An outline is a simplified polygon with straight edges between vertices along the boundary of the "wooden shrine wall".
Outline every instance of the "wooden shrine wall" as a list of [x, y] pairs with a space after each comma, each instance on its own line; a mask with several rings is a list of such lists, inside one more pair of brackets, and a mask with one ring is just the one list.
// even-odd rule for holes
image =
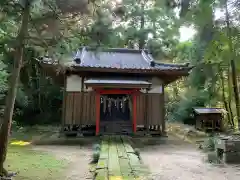
[[142, 93], [137, 95], [137, 125], [162, 125], [162, 123], [164, 120], [164, 94], [154, 93], [148, 94]]
[[65, 125], [95, 125], [96, 119], [96, 97], [95, 92], [66, 92], [65, 95], [65, 103], [64, 107], [65, 111], [63, 115], [64, 116], [63, 120]]

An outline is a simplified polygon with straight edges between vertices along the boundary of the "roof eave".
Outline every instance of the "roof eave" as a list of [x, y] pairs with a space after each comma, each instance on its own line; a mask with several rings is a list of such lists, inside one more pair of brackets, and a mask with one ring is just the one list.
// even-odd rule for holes
[[85, 84], [87, 87], [98, 88], [103, 88], [101, 87], [108, 88], [123, 88], [121, 87], [128, 88], [140, 88], [138, 89], [145, 88], [149, 88], [151, 85], [134, 84], [119, 84], [113, 83], [109, 84], [101, 83], [87, 83]]
[[75, 72], [82, 71], [101, 72], [117, 72], [115, 71], [122, 73], [132, 73], [151, 74], [176, 74], [184, 76], [188, 76], [191, 69], [192, 68], [188, 67], [180, 69], [135, 69], [127, 68], [123, 69], [117, 68], [108, 68], [90, 67], [72, 66], [71, 67], [71, 71]]

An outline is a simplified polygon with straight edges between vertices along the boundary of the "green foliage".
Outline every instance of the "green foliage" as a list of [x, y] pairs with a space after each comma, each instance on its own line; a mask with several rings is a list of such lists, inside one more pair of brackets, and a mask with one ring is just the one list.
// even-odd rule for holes
[[[210, 104], [215, 94], [215, 89], [214, 89], [216, 81], [216, 68], [211, 64], [205, 63], [202, 59], [205, 55], [198, 56], [202, 53], [201, 48], [199, 45], [193, 42], [192, 43], [188, 42], [183, 43], [178, 45], [176, 49], [177, 49], [176, 55], [180, 62], [185, 61], [183, 62], [189, 61], [195, 66], [188, 78], [188, 79], [185, 83], [188, 87], [185, 92], [181, 93], [180, 100], [170, 105], [169, 110], [171, 110], [170, 116], [168, 118], [172, 120], [183, 121], [183, 122], [193, 124], [195, 120], [191, 116], [193, 110], [192, 107], [203, 107]], [[173, 99], [174, 102], [177, 99]]]
[[101, 147], [100, 144], [94, 144], [93, 146], [93, 150], [96, 151], [100, 151]]
[[221, 163], [221, 158], [222, 158], [218, 151], [220, 150], [215, 148], [217, 141], [217, 137], [215, 135], [211, 135], [211, 133], [208, 138], [201, 144], [201, 149], [205, 152], [207, 153], [207, 161], [210, 163], [214, 163], [218, 164]]
[[208, 91], [203, 91], [205, 90], [199, 91], [196, 89], [191, 89], [191, 91], [187, 91], [185, 95], [184, 95], [179, 103], [175, 105], [175, 108], [173, 108], [172, 118], [171, 118], [172, 120], [181, 121], [188, 121], [190, 117], [191, 120], [191, 115], [193, 111], [192, 107], [199, 107], [203, 106], [206, 101], [206, 97], [208, 96]]
[[98, 144], [94, 144], [93, 148], [92, 163], [97, 163], [99, 159], [100, 155], [100, 150], [101, 146]]
[[216, 140], [217, 140], [215, 136], [213, 135], [209, 135], [209, 139], [208, 137], [204, 142], [202, 146], [202, 149], [207, 152], [210, 151], [215, 151], [216, 149], [215, 148]]
[[137, 159], [141, 160], [140, 152], [141, 151], [137, 148], [134, 149], [134, 154], [139, 158]]
[[[188, 86], [176, 96], [170, 96], [172, 101], [167, 108], [170, 112], [168, 112], [168, 118], [172, 120], [177, 120], [187, 122], [192, 124], [195, 122], [191, 117], [192, 108], [195, 106], [209, 107], [223, 106], [234, 116], [229, 119], [234, 117], [236, 113], [231, 107], [233, 103], [231, 99], [233, 98], [231, 77], [229, 78], [231, 72], [229, 67], [230, 61], [233, 57], [233, 53], [228, 45], [230, 40], [236, 50], [239, 46], [236, 40], [239, 36], [238, 30], [236, 31], [235, 24], [238, 24], [238, 20], [236, 20], [234, 16], [231, 16], [235, 11], [230, 2], [229, 5], [230, 20], [232, 37], [229, 37], [228, 29], [226, 27], [226, 17], [218, 19], [214, 18], [214, 12], [218, 7], [225, 12], [224, 6], [225, 2], [215, 1], [207, 1], [201, 0], [197, 2], [193, 3], [193, 1], [185, 0], [187, 1], [182, 1], [182, 4], [177, 4], [182, 7], [180, 14], [183, 24], [193, 25], [197, 31], [197, 33], [192, 42], [188, 42], [180, 43], [174, 51], [175, 58], [175, 62], [184, 62], [188, 61], [195, 66], [188, 79], [183, 82], [177, 84], [177, 85], [182, 84]], [[224, 74], [224, 78], [221, 81], [221, 74]], [[175, 84], [172, 88], [177, 88]], [[238, 59], [238, 52], [237, 55], [236, 59]], [[222, 81], [224, 81], [222, 86]]]
[[[31, 8], [31, 15], [24, 57], [24, 65], [21, 71], [20, 85], [17, 95], [14, 117], [17, 122], [30, 124], [60, 122], [62, 98], [62, 87], [54, 83], [51, 77], [44, 76], [36, 61], [39, 56], [47, 55], [62, 62], [67, 62], [66, 56], [76, 50], [79, 46], [86, 45], [101, 47], [111, 47], [148, 48], [157, 60], [181, 63], [189, 62], [195, 66], [188, 78], [168, 86], [169, 98], [167, 109], [168, 119], [194, 123], [191, 114], [193, 106], [215, 106], [222, 103], [222, 87], [220, 79], [220, 69], [224, 71], [225, 95], [231, 105], [234, 103], [231, 99], [233, 95], [231, 88], [231, 79], [227, 78], [229, 74], [229, 63], [232, 56], [228, 43], [229, 39], [224, 19], [214, 19], [213, 15], [216, 8], [224, 8], [224, 3], [212, 0], [211, 1], [201, 0], [194, 2], [190, 0], [183, 0], [181, 4], [176, 1], [158, 1], [124, 0], [116, 6], [112, 6], [110, 2], [102, 1], [93, 1], [89, 4], [82, 1], [42, 1], [32, 1]], [[14, 41], [19, 28], [21, 7], [18, 1], [4, 1], [0, 2], [0, 97], [0, 110], [4, 107], [7, 88], [7, 79], [13, 64]], [[230, 10], [232, 26], [231, 31], [233, 35], [231, 39], [236, 53], [236, 60], [240, 57], [239, 50], [239, 20], [237, 14], [240, 5], [234, 1], [234, 6]], [[179, 35], [178, 28], [182, 25], [192, 26], [197, 30], [197, 34], [191, 42], [178, 43]], [[176, 16], [174, 9], [181, 6], [180, 18]], [[240, 63], [236, 61], [237, 68], [240, 69]], [[72, 3], [79, 3], [72, 6], [66, 6]], [[88, 16], [83, 14], [92, 10]]]

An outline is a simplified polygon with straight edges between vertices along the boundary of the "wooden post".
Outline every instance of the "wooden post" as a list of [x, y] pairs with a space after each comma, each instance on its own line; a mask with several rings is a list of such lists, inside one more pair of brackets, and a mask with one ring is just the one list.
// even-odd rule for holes
[[133, 95], [133, 129], [134, 135], [136, 133], [137, 129], [137, 97], [135, 92]]
[[64, 130], [65, 123], [66, 113], [65, 114], [66, 110], [66, 99], [67, 95], [66, 90], [66, 76], [64, 76], [64, 87], [63, 92], [62, 107], [62, 123], [60, 132], [61, 134]]
[[165, 103], [164, 88], [164, 84], [162, 87], [162, 94], [163, 98], [162, 96], [163, 100], [163, 110], [162, 113], [163, 111], [162, 116], [162, 135], [165, 136], [166, 134], [165, 119]]
[[151, 108], [149, 108], [149, 95], [148, 91], [150, 90], [146, 89], [146, 93], [145, 106], [145, 120], [146, 132], [148, 136], [149, 134], [149, 127], [150, 129], [149, 125], [150, 127], [149, 120], [151, 118], [147, 117], [149, 116], [149, 112]]
[[100, 93], [96, 92], [96, 135], [99, 135], [100, 127]]

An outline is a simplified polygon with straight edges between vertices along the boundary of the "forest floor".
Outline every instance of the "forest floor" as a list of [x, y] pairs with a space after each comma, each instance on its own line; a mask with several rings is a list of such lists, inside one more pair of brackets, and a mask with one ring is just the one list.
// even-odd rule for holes
[[90, 172], [90, 165], [92, 153], [92, 147], [69, 146], [64, 146], [60, 145], [62, 146], [37, 146], [33, 149], [43, 151], [53, 155], [58, 159], [67, 161], [69, 163], [68, 164], [64, 170], [62, 170], [62, 177], [59, 179], [66, 180], [88, 180], [86, 179], [92, 180], [92, 175]]
[[36, 151], [31, 148], [32, 147], [26, 146], [22, 147], [13, 145], [15, 146], [10, 145], [8, 148], [7, 161], [6, 159], [5, 168], [10, 172], [17, 172], [17, 176], [13, 178], [16, 180], [34, 180], [32, 179], [41, 180], [50, 180], [61, 179], [62, 171], [62, 169], [66, 168], [68, 166], [68, 162], [67, 162], [62, 159], [58, 159], [53, 155], [52, 154], [41, 151]]
[[[184, 141], [178, 137], [170, 135], [167, 139], [155, 145], [148, 145], [140, 147], [140, 155], [145, 165], [149, 167], [151, 174], [146, 180], [193, 180], [210, 180], [214, 179], [223, 180], [238, 180], [240, 177], [240, 166], [220, 165], [215, 165], [208, 163], [205, 159], [206, 155], [196, 148], [194, 144]], [[92, 153], [92, 145], [77, 146], [69, 145], [44, 145], [38, 146], [32, 145], [24, 147], [12, 146], [12, 144], [9, 148], [6, 168], [11, 171], [19, 171], [19, 173], [15, 179], [20, 180], [24, 179], [27, 180], [33, 179], [40, 180], [53, 180], [57, 179], [70, 180], [76, 180], [80, 179], [83, 180], [92, 179], [92, 175], [89, 171], [91, 166], [89, 164], [91, 160]], [[25, 138], [18, 135], [18, 138], [23, 139]], [[24, 136], [30, 136], [24, 133]]]
[[[60, 144], [65, 144], [67, 145], [28, 145], [24, 146], [18, 145], [9, 145], [8, 150], [7, 158], [5, 166], [8, 171], [18, 173], [14, 179], [17, 180], [34, 180], [32, 179], [41, 180], [54, 180], [58, 179], [67, 180], [79, 180], [92, 179], [92, 176], [90, 172], [90, 163], [92, 155], [92, 145], [79, 145], [82, 143], [75, 144], [77, 143], [71, 142], [71, 143], [76, 145], [66, 144], [65, 142], [60, 142]], [[13, 132], [10, 140], [10, 144], [13, 142], [17, 142], [21, 141], [26, 142], [33, 142], [38, 139], [44, 137], [44, 139], [48, 139], [54, 132], [52, 127], [46, 128], [40, 127], [42, 128], [23, 128], [19, 130]], [[50, 144], [53, 142], [49, 141], [48, 144]]]
[[54, 180], [58, 179], [69, 180], [79, 180], [92, 179], [89, 170], [89, 163], [91, 159], [92, 152], [90, 147], [68, 146], [36, 146], [22, 147], [10, 146], [9, 148], [6, 165], [5, 164], [6, 169], [12, 172], [18, 172], [17, 176], [13, 179], [18, 180], [34, 180], [32, 179], [41, 180]]

